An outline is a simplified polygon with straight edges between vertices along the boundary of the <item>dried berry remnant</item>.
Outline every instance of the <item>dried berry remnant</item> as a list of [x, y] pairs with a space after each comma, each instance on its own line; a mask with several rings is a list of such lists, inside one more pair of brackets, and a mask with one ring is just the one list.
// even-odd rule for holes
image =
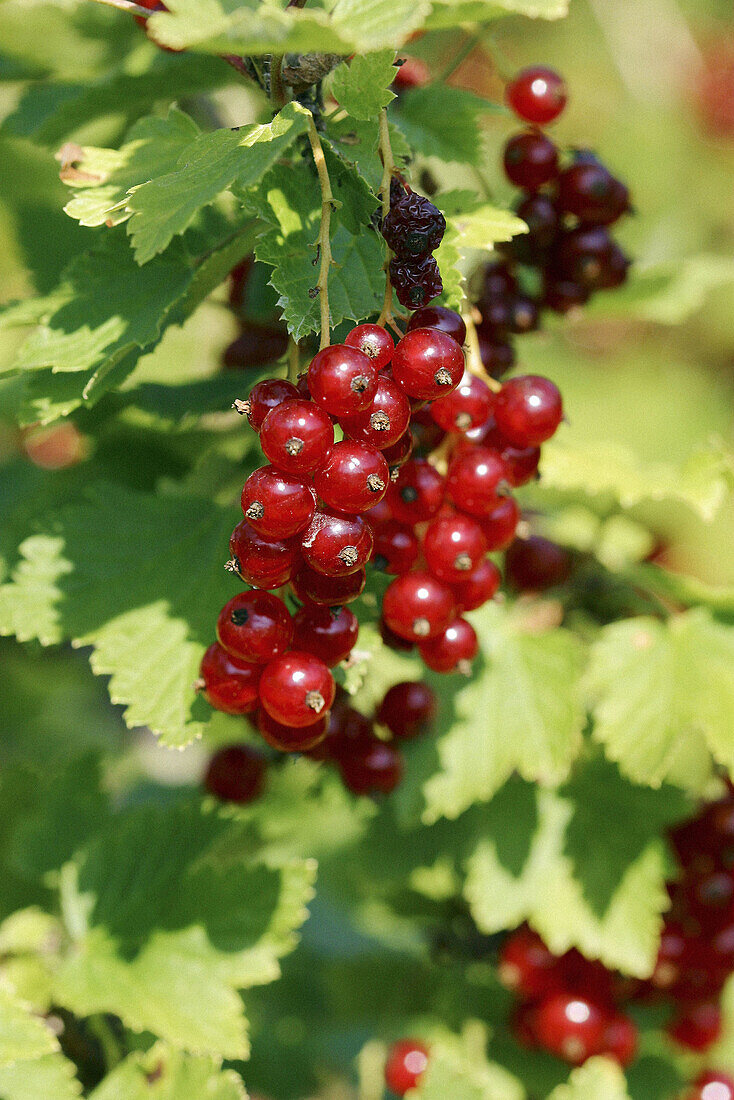
[[430, 200], [414, 192], [406, 185], [394, 178], [391, 183], [390, 198], [390, 209], [382, 224], [382, 234], [392, 252], [402, 260], [415, 260], [431, 253], [441, 244], [446, 227], [445, 217]]
[[413, 311], [425, 305], [442, 292], [443, 286], [438, 265], [434, 257], [430, 254], [418, 259], [409, 259], [394, 258], [390, 263], [390, 277], [400, 304]]

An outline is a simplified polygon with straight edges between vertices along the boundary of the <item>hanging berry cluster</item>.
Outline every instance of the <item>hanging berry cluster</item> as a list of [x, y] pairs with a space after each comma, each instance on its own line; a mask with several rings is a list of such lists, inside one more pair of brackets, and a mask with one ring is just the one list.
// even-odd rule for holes
[[390, 185], [390, 208], [382, 223], [382, 234], [393, 255], [389, 267], [390, 278], [399, 302], [408, 309], [415, 310], [440, 294], [443, 286], [437, 262], [432, 254], [440, 245], [446, 229], [445, 218], [430, 200], [416, 193], [399, 177], [393, 176]]
[[628, 187], [614, 177], [594, 153], [587, 150], [571, 150], [565, 163], [556, 144], [538, 128], [555, 120], [566, 105], [566, 91], [561, 77], [551, 69], [535, 67], [521, 71], [507, 87], [507, 104], [532, 127], [511, 137], [504, 148], [504, 168], [508, 179], [523, 191], [515, 209], [530, 230], [502, 247], [506, 258], [485, 268], [478, 306], [482, 319], [478, 327], [481, 358], [489, 374], [498, 379], [516, 362], [512, 337], [538, 329], [544, 307], [561, 314], [586, 303], [595, 291], [612, 289], [625, 283], [630, 262], [608, 230], [630, 207]]

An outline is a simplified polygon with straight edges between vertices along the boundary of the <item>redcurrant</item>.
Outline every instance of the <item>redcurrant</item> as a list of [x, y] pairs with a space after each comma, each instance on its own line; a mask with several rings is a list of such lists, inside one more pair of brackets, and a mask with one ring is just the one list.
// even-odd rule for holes
[[498, 489], [507, 481], [507, 468], [500, 454], [483, 446], [476, 446], [457, 453], [450, 461], [446, 479], [446, 492], [456, 507], [477, 517], [486, 517], [498, 504]]
[[347, 516], [318, 511], [304, 534], [301, 543], [303, 558], [311, 568], [332, 578], [342, 577], [363, 567], [369, 559], [373, 543], [372, 530], [359, 515]]
[[638, 1041], [638, 1030], [635, 1023], [627, 1016], [617, 1012], [606, 1025], [602, 1039], [601, 1052], [610, 1056], [618, 1062], [622, 1068], [628, 1067], [634, 1059], [637, 1051]]
[[220, 800], [243, 804], [253, 801], [262, 793], [268, 764], [261, 754], [247, 745], [231, 745], [215, 752], [209, 762], [204, 779], [205, 790]]
[[289, 581], [300, 563], [300, 550], [297, 542], [291, 541], [266, 539], [258, 534], [244, 519], [235, 527], [230, 540], [230, 552], [233, 560], [227, 566], [231, 571], [236, 573], [247, 583], [255, 587], [267, 589], [276, 589]]
[[541, 591], [565, 583], [571, 574], [573, 563], [571, 556], [567, 550], [555, 543], [540, 536], [531, 536], [525, 539], [516, 538], [506, 552], [505, 561], [506, 581], [517, 591]]
[[355, 415], [369, 407], [374, 397], [377, 386], [378, 370], [374, 360], [356, 348], [345, 345], [332, 345], [318, 352], [308, 368], [308, 385], [313, 400], [330, 415], [336, 417], [347, 417]]
[[595, 157], [579, 161], [561, 172], [558, 181], [558, 209], [574, 215], [582, 222], [610, 225], [630, 209], [629, 192], [625, 185], [618, 181]]
[[236, 659], [253, 663], [264, 664], [289, 648], [293, 634], [293, 624], [286, 605], [279, 598], [268, 592], [254, 590], [236, 595], [226, 603], [217, 620], [217, 637], [220, 644]]
[[413, 530], [410, 526], [392, 520], [380, 525], [375, 531], [372, 561], [376, 568], [384, 572], [398, 575], [408, 572], [416, 562], [419, 554], [419, 542]]
[[397, 577], [386, 590], [383, 600], [383, 618], [392, 631], [410, 641], [419, 642], [442, 633], [454, 617], [455, 609], [454, 599], [450, 589], [426, 572], [413, 572]]
[[503, 985], [524, 998], [536, 1000], [549, 994], [557, 992], [563, 987], [560, 959], [551, 952], [540, 937], [525, 925], [512, 933], [504, 943], [499, 956], [498, 975]]
[[298, 397], [298, 392], [296, 388], [290, 381], [272, 378], [262, 381], [256, 384], [251, 391], [247, 401], [242, 405], [242, 411], [247, 413], [248, 423], [258, 433], [266, 416], [270, 410], [282, 404], [287, 401]]
[[276, 658], [265, 667], [260, 678], [259, 690], [261, 704], [270, 716], [283, 725], [300, 728], [314, 724], [322, 714], [330, 709], [335, 693], [335, 685], [331, 672], [325, 663], [312, 654], [300, 651], [291, 651]]
[[549, 379], [533, 374], [512, 378], [502, 386], [500, 393], [496, 395], [494, 412], [497, 428], [510, 443], [520, 447], [538, 446], [552, 436], [558, 428], [563, 416], [562, 400], [559, 390]]
[[406, 431], [396, 442], [382, 451], [389, 468], [391, 481], [396, 481], [399, 475], [399, 471], [407, 462], [410, 458], [413, 450], [414, 444], [413, 437], [410, 431]]
[[558, 172], [558, 151], [553, 142], [544, 135], [535, 131], [521, 132], [510, 139], [505, 146], [504, 157], [504, 166], [507, 177], [514, 184], [529, 192], [535, 192], [555, 178]]
[[355, 600], [362, 592], [366, 583], [366, 574], [364, 568], [356, 570], [345, 576], [329, 577], [304, 564], [292, 581], [292, 588], [297, 597], [304, 602], [329, 607], [339, 606]]
[[535, 249], [542, 250], [548, 249], [555, 241], [560, 224], [560, 217], [552, 200], [544, 194], [537, 193], [526, 196], [517, 207], [517, 215], [528, 225], [528, 235], [517, 239], [524, 243], [526, 239], [530, 239], [531, 244]]
[[406, 681], [393, 685], [386, 693], [381, 702], [376, 715], [377, 721], [388, 728], [395, 738], [402, 739], [411, 739], [421, 734], [434, 719], [437, 711], [437, 701], [434, 693], [429, 686], [419, 681]]
[[422, 328], [407, 332], [396, 346], [392, 362], [392, 372], [395, 380], [409, 396], [430, 400], [449, 392], [459, 384], [464, 372], [464, 355], [459, 344], [445, 333], [433, 328]]
[[253, 472], [246, 481], [241, 496], [242, 509], [249, 524], [259, 534], [268, 539], [283, 539], [292, 537], [305, 528], [312, 518], [315, 507], [315, 498], [312, 488], [299, 478], [281, 471], [272, 466], [264, 466]]
[[498, 496], [496, 506], [479, 522], [489, 551], [497, 551], [506, 549], [514, 539], [516, 530], [520, 517], [520, 510], [513, 496]]
[[280, 469], [295, 475], [310, 473], [322, 463], [334, 438], [332, 422], [326, 412], [311, 402], [300, 399], [289, 400], [273, 409], [267, 415], [260, 430], [260, 444], [267, 458]]
[[395, 1043], [390, 1049], [385, 1069], [385, 1080], [389, 1089], [399, 1097], [403, 1097], [407, 1092], [417, 1086], [428, 1065], [429, 1053], [428, 1049], [420, 1040], [406, 1039]]
[[475, 610], [482, 606], [492, 598], [498, 590], [501, 582], [501, 577], [497, 567], [490, 559], [484, 559], [458, 584], [452, 585], [457, 611], [463, 612]]
[[323, 463], [315, 473], [314, 484], [316, 491], [328, 506], [342, 512], [352, 514], [365, 512], [379, 502], [386, 493], [389, 483], [389, 469], [386, 461], [380, 451], [364, 443], [350, 439], [333, 444], [328, 451]]
[[447, 432], [466, 432], [485, 423], [491, 413], [494, 402], [493, 394], [483, 380], [470, 373], [465, 373], [458, 387], [451, 393], [438, 398], [431, 404], [430, 411], [435, 421]]
[[359, 626], [356, 616], [346, 607], [332, 608], [309, 605], [304, 605], [294, 618], [294, 628], [293, 645], [297, 649], [315, 654], [329, 667], [337, 665], [349, 655], [358, 638]]
[[231, 714], [240, 715], [250, 713], [256, 708], [258, 700], [258, 685], [262, 667], [237, 660], [229, 654], [218, 644], [214, 643], [204, 653], [200, 667], [201, 689], [209, 704], [216, 709]]
[[705, 1051], [720, 1037], [722, 1030], [722, 1013], [719, 1004], [714, 1001], [704, 1001], [685, 1005], [670, 1023], [667, 1029], [670, 1035], [681, 1045], [691, 1050], [699, 1052]]
[[369, 742], [360, 742], [351, 746], [348, 752], [341, 753], [338, 760], [341, 776], [345, 786], [354, 794], [363, 795], [378, 793], [389, 794], [400, 782], [403, 772], [403, 764], [401, 752], [397, 746], [374, 738]]
[[384, 369], [390, 362], [394, 348], [394, 343], [393, 339], [387, 330], [378, 324], [361, 324], [352, 329], [345, 338], [345, 345], [357, 349], [369, 358], [378, 372]]
[[257, 721], [258, 729], [266, 743], [281, 752], [304, 752], [312, 750], [324, 740], [327, 734], [329, 719], [328, 712], [320, 716], [313, 722], [306, 726], [295, 726], [277, 721], [262, 707], [257, 714]]
[[567, 101], [567, 94], [564, 81], [555, 70], [542, 66], [532, 66], [519, 71], [506, 87], [506, 101], [511, 108], [523, 121], [537, 125], [545, 125], [555, 120], [562, 113]]
[[426, 521], [436, 514], [443, 503], [445, 484], [443, 476], [423, 458], [411, 459], [402, 466], [397, 478], [390, 488], [387, 499], [395, 519], [411, 526]]
[[479, 650], [479, 643], [475, 630], [468, 621], [462, 618], [455, 618], [442, 633], [419, 644], [419, 652], [425, 664], [435, 672], [445, 673], [457, 670], [465, 675], [470, 675], [471, 665]]
[[687, 1100], [734, 1100], [734, 1077], [719, 1071], [707, 1070], [697, 1077], [693, 1086], [695, 1091], [691, 1093]]
[[353, 417], [340, 419], [340, 424], [346, 436], [381, 450], [385, 450], [398, 442], [406, 433], [410, 420], [410, 404], [406, 395], [393, 379], [383, 374], [378, 379], [377, 389], [372, 403], [364, 412]]
[[558, 993], [550, 996], [538, 1005], [536, 1020], [536, 1030], [539, 1043], [545, 1049], [572, 1064], [580, 1064], [601, 1050], [605, 1028], [610, 1020], [608, 1014], [598, 1006], [579, 995], [571, 993]]
[[409, 321], [407, 331], [412, 331], [418, 328], [427, 328], [438, 329], [450, 336], [460, 345], [464, 344], [466, 337], [466, 326], [460, 315], [454, 311], [439, 305], [424, 307], [414, 312]]
[[447, 584], [459, 584], [479, 564], [487, 552], [486, 541], [478, 523], [469, 516], [458, 513], [437, 516], [428, 526], [425, 533], [423, 546], [426, 562], [431, 572], [440, 580]]

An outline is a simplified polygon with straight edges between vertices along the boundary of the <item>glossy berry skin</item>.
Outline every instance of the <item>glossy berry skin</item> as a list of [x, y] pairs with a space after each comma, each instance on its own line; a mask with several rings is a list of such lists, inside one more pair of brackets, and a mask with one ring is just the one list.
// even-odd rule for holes
[[263, 665], [289, 648], [293, 635], [293, 623], [285, 603], [270, 592], [254, 590], [237, 594], [225, 604], [217, 620], [217, 640], [235, 659]]
[[411, 412], [409, 399], [393, 379], [381, 374], [378, 380], [377, 389], [372, 403], [368, 409], [354, 417], [340, 419], [340, 424], [346, 437], [383, 451], [395, 444], [405, 435], [408, 428]]
[[311, 724], [300, 727], [285, 725], [271, 717], [267, 711], [261, 708], [257, 716], [257, 723], [258, 729], [266, 743], [280, 752], [306, 752], [312, 750], [324, 740], [328, 730], [329, 716], [328, 712], [324, 713]]
[[402, 523], [406, 523], [411, 527], [435, 516], [443, 502], [445, 485], [444, 477], [424, 458], [411, 458], [401, 469], [396, 481], [391, 485], [387, 500], [394, 517]]
[[498, 504], [481, 520], [480, 525], [484, 536], [488, 551], [497, 551], [506, 549], [513, 541], [521, 513], [518, 505], [514, 497], [508, 495], [498, 497]]
[[492, 378], [499, 379], [513, 366], [516, 360], [515, 350], [511, 343], [503, 339], [497, 339], [490, 335], [480, 327], [477, 331], [480, 354], [483, 366]]
[[439, 305], [433, 305], [417, 310], [409, 320], [407, 330], [409, 332], [419, 328], [427, 328], [438, 329], [451, 337], [460, 345], [464, 344], [466, 337], [466, 326], [460, 315], [454, 311]]
[[291, 540], [274, 540], [266, 539], [257, 533], [244, 519], [234, 528], [230, 541], [230, 552], [233, 564], [232, 568], [245, 582], [257, 588], [276, 589], [289, 581], [300, 564], [300, 552], [298, 543]]
[[377, 721], [388, 728], [394, 737], [402, 740], [411, 739], [423, 733], [437, 715], [437, 701], [434, 693], [429, 686], [419, 681], [404, 681], [394, 685], [386, 693], [376, 713]]
[[714, 1001], [703, 1001], [684, 1006], [669, 1024], [667, 1029], [672, 1038], [679, 1044], [692, 1051], [702, 1052], [709, 1048], [721, 1036], [723, 1024], [722, 1012], [718, 1003]]
[[412, 528], [407, 525], [392, 520], [379, 526], [375, 531], [372, 561], [376, 568], [383, 572], [398, 575], [406, 573], [415, 563], [418, 557], [420, 548], [418, 540]]
[[449, 464], [446, 480], [446, 492], [457, 508], [476, 517], [485, 517], [498, 505], [498, 490], [507, 478], [506, 466], [499, 453], [482, 446], [476, 446], [462, 450], [452, 458]]
[[626, 186], [612, 176], [610, 172], [594, 158], [576, 163], [561, 172], [558, 181], [558, 205], [560, 210], [574, 215], [582, 222], [598, 225], [611, 225], [630, 209], [629, 192]]
[[247, 418], [250, 425], [256, 432], [260, 431], [263, 421], [270, 410], [287, 401], [298, 398], [298, 392], [293, 383], [282, 379], [266, 379], [256, 384], [251, 391], [248, 398], [249, 411], [247, 413]]
[[482, 440], [483, 445], [499, 452], [506, 468], [508, 482], [514, 488], [525, 484], [535, 478], [537, 474], [541, 452], [539, 447], [519, 447], [511, 443], [499, 430], [495, 425], [491, 425]]
[[452, 586], [457, 610], [461, 612], [476, 610], [490, 600], [498, 591], [501, 581], [501, 575], [496, 565], [490, 559], [484, 559], [460, 583]]
[[565, 83], [562, 78], [555, 70], [542, 66], [532, 66], [519, 71], [506, 87], [505, 97], [508, 105], [521, 120], [532, 124], [543, 126], [553, 121], [562, 113], [567, 101], [567, 93]]
[[353, 746], [348, 752], [339, 755], [339, 766], [343, 784], [355, 795], [390, 794], [400, 782], [403, 772], [403, 764], [401, 752], [397, 746], [374, 739], [367, 743], [361, 742]]
[[275, 539], [286, 539], [294, 536], [308, 526], [315, 509], [315, 496], [309, 485], [299, 478], [270, 466], [264, 466], [253, 472], [246, 481], [241, 496], [242, 509], [247, 521], [256, 532], [266, 538]]
[[258, 686], [262, 667], [236, 660], [217, 643], [213, 643], [205, 652], [200, 667], [200, 676], [203, 683], [202, 691], [209, 704], [214, 708], [228, 714], [241, 715], [250, 713], [256, 709], [258, 702]]
[[327, 413], [312, 402], [299, 399], [287, 401], [270, 411], [263, 422], [260, 433], [260, 443], [265, 455], [274, 466], [288, 473], [298, 475], [309, 474], [322, 463], [334, 438], [332, 422]]
[[380, 372], [390, 363], [394, 348], [394, 340], [388, 331], [380, 325], [367, 323], [357, 326], [349, 332], [345, 338], [345, 345], [358, 350], [369, 358], [376, 370]]
[[697, 1077], [694, 1083], [692, 1092], [687, 1096], [685, 1100], [734, 1100], [734, 1078], [722, 1072], [707, 1070]]
[[[525, 197], [518, 206], [516, 211], [518, 215], [528, 226], [528, 237], [532, 243], [533, 247], [539, 250], [548, 249], [554, 242], [560, 226], [560, 218], [554, 204], [550, 198], [543, 194], [533, 194]], [[518, 239], [524, 242], [524, 236]]]
[[276, 658], [265, 667], [260, 678], [259, 690], [261, 705], [274, 720], [288, 727], [301, 728], [314, 724], [322, 714], [329, 710], [334, 700], [335, 688], [334, 680], [326, 664], [314, 655], [301, 651], [291, 651]]
[[431, 417], [447, 432], [465, 432], [484, 424], [491, 413], [494, 403], [494, 396], [485, 382], [474, 375], [466, 372], [457, 388], [451, 393], [436, 399], [430, 406]]
[[313, 401], [330, 415], [338, 418], [352, 416], [368, 408], [372, 401], [377, 387], [378, 369], [374, 361], [356, 348], [345, 345], [332, 345], [317, 353], [308, 368], [308, 385]]
[[210, 759], [204, 778], [205, 789], [211, 794], [222, 801], [245, 804], [254, 800], [262, 793], [268, 764], [261, 754], [247, 745], [232, 745], [216, 751]]
[[615, 1059], [622, 1068], [626, 1068], [633, 1062], [637, 1052], [638, 1042], [638, 1030], [634, 1022], [626, 1015], [619, 1013], [614, 1015], [605, 1027], [602, 1039], [601, 1052]]
[[458, 513], [444, 515], [440, 515], [429, 524], [425, 532], [423, 545], [425, 560], [430, 570], [439, 580], [451, 585], [461, 583], [470, 572], [481, 562], [487, 551], [486, 542], [480, 526], [472, 517]]
[[503, 160], [505, 172], [510, 182], [528, 192], [534, 192], [555, 179], [558, 173], [558, 151], [553, 142], [544, 135], [534, 131], [520, 133], [509, 139], [505, 147]]
[[451, 337], [437, 329], [424, 328], [410, 331], [399, 341], [393, 356], [392, 371], [395, 381], [408, 395], [427, 400], [433, 400], [454, 389], [460, 382], [464, 374], [464, 356], [460, 345]]
[[606, 273], [612, 258], [612, 241], [607, 227], [599, 225], [583, 225], [562, 234], [554, 251], [554, 260], [556, 268], [563, 277], [589, 290], [598, 289], [604, 284]]
[[383, 600], [383, 618], [393, 632], [410, 641], [419, 642], [442, 633], [454, 617], [455, 607], [451, 590], [427, 572], [413, 572], [397, 577], [386, 590]]
[[334, 607], [350, 603], [363, 592], [366, 582], [366, 574], [364, 568], [356, 570], [345, 576], [329, 577], [304, 564], [291, 581], [294, 593], [301, 601], [321, 606]]
[[382, 451], [390, 471], [390, 478], [392, 482], [398, 479], [400, 469], [408, 462], [412, 454], [414, 445], [413, 437], [410, 431], [406, 431], [396, 442]]
[[468, 621], [460, 617], [453, 620], [442, 633], [420, 644], [419, 651], [424, 663], [435, 672], [446, 673], [457, 670], [467, 675], [471, 672], [471, 663], [478, 654], [479, 644], [475, 630]]
[[485, 267], [484, 271], [482, 293], [479, 304], [481, 310], [486, 303], [495, 299], [509, 296], [517, 291], [517, 283], [514, 275], [507, 264], [503, 262], [492, 262]]
[[507, 583], [517, 591], [542, 591], [561, 584], [568, 580], [572, 570], [573, 562], [568, 550], [541, 536], [531, 536], [526, 539], [515, 539], [506, 552], [505, 561], [505, 571]]
[[551, 995], [538, 1005], [535, 1023], [537, 1038], [543, 1048], [570, 1063], [577, 1066], [601, 1050], [605, 1028], [608, 1022], [607, 1013], [581, 995], [563, 992]]
[[294, 648], [314, 654], [330, 667], [334, 667], [347, 657], [357, 642], [359, 626], [356, 616], [347, 607], [329, 608], [306, 604], [298, 611], [293, 620], [294, 626], [293, 642]]
[[385, 1080], [388, 1088], [399, 1097], [403, 1097], [409, 1090], [416, 1087], [427, 1067], [429, 1054], [428, 1048], [418, 1040], [412, 1039], [406, 1039], [395, 1043], [390, 1049], [385, 1069]]
[[442, 292], [443, 285], [438, 265], [434, 257], [430, 254], [418, 259], [403, 259], [396, 257], [390, 261], [389, 270], [391, 281], [399, 302], [408, 309], [414, 310], [428, 303]]
[[539, 446], [555, 433], [563, 417], [562, 399], [559, 390], [549, 379], [534, 375], [513, 377], [503, 385], [500, 393], [496, 395], [494, 414], [497, 428], [510, 443], [520, 447]]
[[358, 515], [348, 516], [318, 511], [304, 534], [301, 543], [301, 551], [307, 565], [331, 578], [342, 577], [363, 567], [369, 559], [373, 544], [373, 536], [370, 526]]
[[386, 461], [380, 451], [364, 443], [352, 439], [339, 442], [330, 447], [322, 464], [314, 475], [314, 486], [317, 493], [329, 507], [348, 514], [364, 513], [378, 503], [385, 496], [389, 483], [389, 469]]
[[549, 950], [539, 935], [529, 928], [524, 926], [512, 933], [504, 943], [499, 956], [498, 975], [503, 985], [521, 997], [528, 1000], [536, 1000], [563, 989], [563, 980], [560, 959]]
[[571, 280], [558, 275], [552, 272], [546, 272], [543, 295], [543, 304], [555, 312], [563, 315], [581, 307], [589, 300], [590, 292], [587, 288]]

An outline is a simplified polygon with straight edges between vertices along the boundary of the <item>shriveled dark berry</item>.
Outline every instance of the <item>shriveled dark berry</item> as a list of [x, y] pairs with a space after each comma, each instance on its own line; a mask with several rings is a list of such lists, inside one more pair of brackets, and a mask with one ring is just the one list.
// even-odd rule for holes
[[438, 265], [433, 256], [428, 255], [416, 260], [406, 260], [395, 257], [390, 264], [390, 278], [399, 301], [406, 308], [414, 310], [425, 305], [442, 292], [443, 286]]
[[430, 200], [414, 192], [408, 187], [393, 180], [391, 188], [391, 200], [390, 209], [382, 224], [382, 233], [389, 247], [396, 256], [402, 259], [416, 259], [427, 255], [434, 251], [440, 244], [446, 229], [445, 217]]

